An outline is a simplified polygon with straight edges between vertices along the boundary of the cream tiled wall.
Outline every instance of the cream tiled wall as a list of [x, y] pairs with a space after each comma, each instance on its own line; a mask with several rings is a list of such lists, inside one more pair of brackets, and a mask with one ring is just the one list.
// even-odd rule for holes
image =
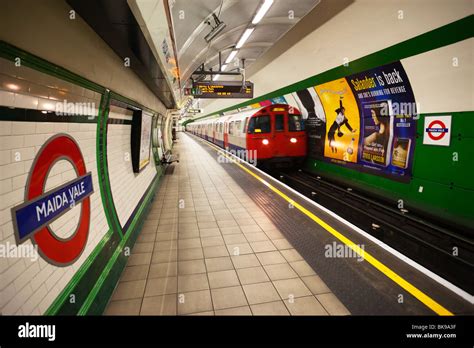
[[[59, 133], [65, 133], [74, 138], [79, 145], [85, 161], [87, 170], [92, 172], [94, 192], [90, 197], [91, 203], [91, 223], [86, 247], [78, 260], [70, 266], [60, 267], [48, 263], [41, 257], [35, 262], [28, 258], [0, 258], [1, 290], [0, 303], [1, 313], [5, 315], [12, 314], [43, 314], [60, 293], [108, 230], [108, 226], [102, 206], [99, 188], [96, 161], [96, 123], [66, 123], [1, 121], [0, 126], [2, 132], [0, 145], [1, 157], [0, 232], [0, 242], [5, 245], [16, 245], [10, 209], [24, 201], [26, 181], [34, 158], [44, 143], [51, 137]], [[72, 180], [76, 176], [70, 162], [61, 160], [54, 165], [47, 178], [46, 191]], [[77, 226], [80, 210], [80, 204], [51, 224], [51, 228], [54, 233], [63, 238], [71, 235]], [[30, 239], [23, 244], [32, 244]]]
[[109, 124], [107, 138], [107, 154], [109, 175], [112, 194], [116, 210], [122, 227], [125, 225], [148, 187], [157, 173], [152, 154], [150, 152], [150, 163], [139, 173], [133, 173], [131, 154], [131, 125], [115, 124]]
[[[58, 133], [67, 133], [78, 142], [85, 159], [87, 170], [92, 172], [94, 192], [91, 198], [91, 225], [86, 248], [80, 258], [70, 266], [60, 267], [49, 264], [41, 257], [35, 262], [20, 258], [0, 258], [0, 313], [5, 314], [43, 314], [71, 279], [100, 240], [109, 229], [101, 203], [96, 164], [96, 123], [65, 123], [0, 121], [0, 244], [15, 243], [10, 209], [23, 201], [26, 180], [33, 160], [43, 143], [50, 137]], [[0, 39], [58, 65], [135, 101], [147, 107], [165, 114], [167, 110], [160, 101], [130, 69], [124, 67], [123, 62], [113, 51], [79, 16], [73, 22], [69, 18], [70, 7], [66, 1], [47, 0], [47, 4], [25, 0], [9, 0], [3, 2], [0, 14]], [[0, 106], [42, 110], [50, 110], [50, 104], [67, 97], [67, 102], [95, 102], [98, 109], [100, 95], [75, 84], [64, 81], [25, 67], [17, 68], [10, 62], [0, 59]], [[130, 152], [130, 126], [110, 125], [110, 176], [121, 222], [125, 223], [157, 171], [152, 162], [139, 176], [133, 173], [130, 162], [122, 162], [124, 150]], [[51, 224], [54, 232], [63, 237], [70, 235], [75, 227], [80, 209], [76, 207]], [[47, 189], [52, 188], [70, 180], [74, 174], [66, 161], [58, 161], [54, 167], [47, 181]], [[16, 26], [19, 17], [23, 25]], [[19, 153], [22, 160], [14, 160]], [[32, 244], [27, 241], [22, 244]]]

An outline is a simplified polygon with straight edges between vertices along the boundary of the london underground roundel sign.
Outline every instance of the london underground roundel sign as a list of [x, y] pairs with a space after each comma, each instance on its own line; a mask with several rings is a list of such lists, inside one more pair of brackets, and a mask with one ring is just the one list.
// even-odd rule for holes
[[[25, 190], [25, 202], [13, 208], [12, 213], [13, 223], [18, 244], [30, 238], [36, 243], [41, 254], [48, 262], [62, 266], [70, 265], [80, 256], [86, 245], [89, 232], [91, 212], [90, 196], [93, 192], [92, 175], [86, 169], [85, 162], [79, 147], [73, 138], [65, 134], [59, 134], [49, 139], [43, 146], [38, 153], [31, 168]], [[78, 224], [74, 232], [70, 237], [63, 239], [54, 234], [49, 225], [74, 207], [81, 204], [81, 210]], [[45, 192], [45, 187], [49, 172], [56, 162], [67, 159], [72, 165], [76, 173], [76, 178], [59, 186]]]
[[451, 116], [425, 116], [423, 144], [431, 145], [448, 146], [450, 145], [451, 129]]

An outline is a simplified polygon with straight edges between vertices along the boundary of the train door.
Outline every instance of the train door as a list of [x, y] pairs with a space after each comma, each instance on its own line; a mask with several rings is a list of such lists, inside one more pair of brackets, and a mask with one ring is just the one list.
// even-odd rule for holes
[[235, 122], [233, 121], [232, 120], [229, 124], [228, 137], [229, 147], [230, 149], [234, 149], [236, 143], [235, 142]]
[[224, 130], [223, 139], [224, 143], [223, 146], [227, 151], [228, 147], [228, 136], [227, 132], [228, 124], [227, 122], [224, 122]]
[[236, 138], [235, 136], [236, 141], [235, 146], [236, 144], [239, 148], [239, 150], [241, 150], [245, 149], [245, 136], [243, 133], [243, 120], [237, 120], [235, 124], [235, 132]]
[[212, 125], [212, 142], [215, 143], [216, 143], [216, 132], [217, 122], [213, 122]]
[[220, 122], [218, 124], [218, 136], [217, 145], [221, 147], [224, 147], [223, 142], [223, 124], [224, 123]]
[[274, 128], [273, 133], [274, 155], [275, 157], [279, 157], [285, 155], [285, 150], [283, 147], [287, 144], [286, 137], [285, 112], [275, 112], [273, 115], [274, 123], [273, 121]]
[[246, 117], [244, 121], [243, 134], [245, 140], [244, 141], [244, 147], [248, 152], [249, 148], [247, 133], [249, 121], [249, 117]]

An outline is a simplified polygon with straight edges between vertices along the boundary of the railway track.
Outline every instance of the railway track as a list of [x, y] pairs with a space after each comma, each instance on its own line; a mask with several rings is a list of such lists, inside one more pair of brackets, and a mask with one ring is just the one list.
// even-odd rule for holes
[[459, 287], [470, 293], [474, 293], [474, 282], [472, 281], [474, 272], [474, 241], [460, 231], [449, 229], [443, 226], [432, 223], [415, 214], [404, 209], [396, 209], [383, 202], [370, 198], [365, 195], [354, 190], [337, 185], [299, 170], [287, 172], [275, 171], [270, 174], [309, 198], [331, 210], [336, 211], [339, 215], [425, 267]]

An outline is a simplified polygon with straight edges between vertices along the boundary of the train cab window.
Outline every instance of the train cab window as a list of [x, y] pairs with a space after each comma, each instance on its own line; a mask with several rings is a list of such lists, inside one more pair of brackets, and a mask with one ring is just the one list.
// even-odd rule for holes
[[234, 122], [231, 122], [229, 128], [229, 134], [232, 135], [233, 135], [234, 131]]
[[303, 122], [302, 117], [301, 115], [288, 115], [288, 130], [291, 132], [304, 131], [304, 126]]
[[255, 117], [251, 118], [249, 124], [248, 129], [248, 133], [251, 134], [266, 133], [270, 133], [271, 131], [271, 125], [270, 116], [257, 116], [259, 117]]
[[276, 114], [275, 117], [275, 131], [284, 131], [284, 115], [282, 114]]

